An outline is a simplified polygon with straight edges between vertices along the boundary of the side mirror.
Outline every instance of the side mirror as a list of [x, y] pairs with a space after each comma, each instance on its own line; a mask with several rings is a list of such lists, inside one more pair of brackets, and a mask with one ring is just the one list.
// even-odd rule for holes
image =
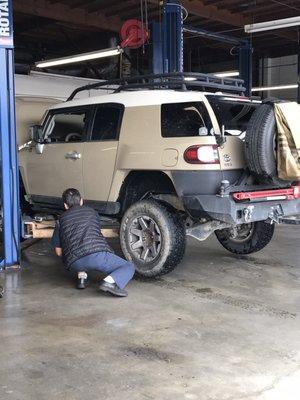
[[43, 143], [43, 130], [41, 125], [35, 125], [30, 127], [30, 136], [31, 140], [37, 143]]

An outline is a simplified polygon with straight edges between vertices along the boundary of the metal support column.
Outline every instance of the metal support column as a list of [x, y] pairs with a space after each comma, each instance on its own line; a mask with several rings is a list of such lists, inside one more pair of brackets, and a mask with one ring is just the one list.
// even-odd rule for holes
[[298, 104], [300, 104], [300, 47], [299, 45], [298, 52], [298, 85], [297, 100]]
[[164, 72], [163, 67], [163, 63], [162, 42], [163, 44], [162, 35], [162, 29], [161, 24], [157, 22], [153, 22], [151, 25], [152, 48], [152, 72], [155, 74], [160, 74]]
[[19, 265], [20, 231], [19, 194], [19, 184], [15, 120], [14, 72], [13, 28], [12, 17], [13, 13], [12, 0], [0, 0], [0, 142], [1, 172], [1, 196], [3, 244], [3, 256], [0, 266], [1, 269], [6, 267]]
[[163, 28], [163, 69], [165, 73], [174, 72], [183, 72], [183, 21], [182, 8], [180, 2], [176, 0], [166, 0], [163, 7], [163, 20], [162, 24]]
[[247, 42], [239, 48], [239, 68], [240, 78], [244, 80], [244, 82], [246, 89], [246, 94], [247, 96], [251, 96], [252, 83], [252, 48], [251, 43]]

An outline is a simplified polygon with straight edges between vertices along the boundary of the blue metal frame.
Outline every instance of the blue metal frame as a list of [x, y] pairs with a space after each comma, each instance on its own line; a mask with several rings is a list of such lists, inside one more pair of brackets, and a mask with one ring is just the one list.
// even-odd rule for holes
[[152, 72], [155, 74], [159, 74], [163, 73], [163, 68], [162, 47], [162, 42], [163, 44], [162, 33], [161, 24], [157, 22], [153, 22], [151, 25], [151, 29], [152, 45], [153, 46], [152, 51]]
[[[224, 35], [189, 26], [183, 24], [182, 8], [180, 2], [176, 0], [165, 0], [163, 8], [163, 18], [162, 25], [155, 23], [152, 26], [153, 50], [153, 73], [183, 72], [183, 33], [185, 32], [205, 37], [233, 45], [239, 47], [239, 66], [240, 78], [244, 80], [246, 89], [246, 95], [251, 96], [252, 80], [252, 48], [249, 40], [239, 39], [233, 36]], [[299, 94], [300, 97], [300, 89]]]
[[19, 181], [17, 151], [15, 120], [15, 104], [14, 81], [14, 54], [13, 45], [12, 0], [6, 2], [2, 2], [0, 28], [0, 146], [1, 168], [1, 193], [3, 220], [3, 259], [0, 264], [0, 269], [11, 266], [17, 266], [20, 262], [20, 221], [19, 198]]
[[207, 31], [203, 29], [187, 26], [183, 25], [183, 32], [191, 33], [192, 34], [201, 36], [226, 43], [228, 43], [239, 47], [239, 70], [240, 78], [244, 80], [246, 89], [246, 95], [249, 96], [251, 95], [252, 81], [252, 47], [249, 41], [244, 39], [239, 39], [235, 37], [216, 33]]
[[162, 48], [163, 54], [163, 70], [162, 72], [166, 73], [179, 72], [183, 72], [183, 21], [182, 8], [180, 2], [176, 0], [167, 0], [164, 5], [163, 10], [162, 35], [163, 39], [163, 44]]

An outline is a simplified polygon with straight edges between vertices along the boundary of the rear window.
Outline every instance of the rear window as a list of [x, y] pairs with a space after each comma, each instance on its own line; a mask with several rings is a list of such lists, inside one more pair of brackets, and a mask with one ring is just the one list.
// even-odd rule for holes
[[162, 104], [161, 109], [161, 132], [163, 137], [183, 137], [204, 136], [211, 133], [212, 126], [210, 118], [206, 108], [202, 102], [185, 102], [183, 103], [178, 103]]
[[207, 98], [215, 114], [219, 124], [221, 130], [224, 125], [225, 134], [230, 135], [240, 136], [245, 134], [249, 121], [253, 113], [260, 104], [261, 103], [255, 103], [248, 101], [239, 100], [234, 98], [227, 97], [207, 96]]

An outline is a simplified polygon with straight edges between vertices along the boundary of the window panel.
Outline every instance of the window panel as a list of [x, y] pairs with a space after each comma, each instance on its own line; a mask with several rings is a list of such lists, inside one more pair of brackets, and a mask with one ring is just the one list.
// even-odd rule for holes
[[162, 104], [161, 109], [161, 129], [163, 137], [190, 137], [207, 135], [212, 130], [212, 124], [208, 113], [203, 103], [199, 102], [185, 102], [183, 103], [178, 103]]
[[55, 112], [52, 116], [47, 126], [46, 132], [45, 139], [50, 142], [80, 142], [84, 140], [85, 136], [88, 110], [82, 111], [83, 110], [78, 111], [74, 110], [70, 111], [66, 111], [60, 112]]
[[120, 123], [123, 111], [123, 107], [116, 105], [102, 105], [97, 108], [95, 115], [92, 133], [91, 140], [95, 141], [118, 140], [120, 127]]
[[250, 119], [253, 113], [260, 105], [259, 103], [254, 103], [247, 100], [240, 100], [240, 101], [236, 98], [213, 96], [208, 95], [207, 98], [209, 102], [212, 107], [218, 121], [220, 128], [224, 126], [226, 135], [232, 135], [239, 136], [242, 138], [245, 136], [247, 127]]

